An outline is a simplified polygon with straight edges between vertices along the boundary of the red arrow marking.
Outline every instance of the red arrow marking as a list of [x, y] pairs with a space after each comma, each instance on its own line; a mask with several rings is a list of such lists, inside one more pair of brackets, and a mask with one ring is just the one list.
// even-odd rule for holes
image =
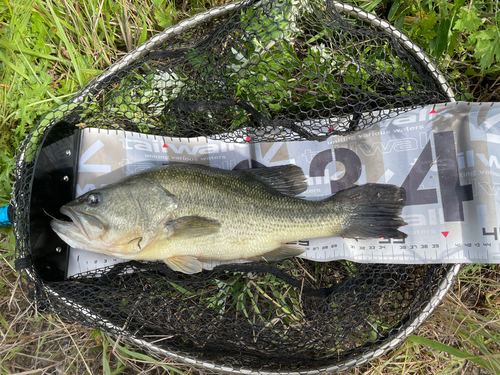
[[450, 231], [443, 231], [445, 232], [441, 232], [445, 238], [448, 236], [449, 232]]
[[432, 114], [437, 113], [434, 109], [429, 113]]

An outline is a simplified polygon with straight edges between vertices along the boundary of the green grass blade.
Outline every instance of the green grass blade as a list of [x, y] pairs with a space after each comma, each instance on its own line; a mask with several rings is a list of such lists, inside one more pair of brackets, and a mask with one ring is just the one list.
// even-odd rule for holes
[[85, 85], [84, 84], [81, 70], [80, 69], [80, 65], [75, 56], [75, 52], [74, 45], [70, 42], [62, 25], [60, 21], [53, 8], [51, 3], [47, 3], [50, 12], [52, 16], [54, 22], [56, 26], [57, 32], [59, 36], [62, 40], [64, 44], [69, 56], [73, 66], [73, 68], [77, 77], [78, 82], [81, 87]]
[[110, 337], [108, 337], [109, 341], [118, 349], [123, 353], [131, 357], [136, 359], [153, 363], [167, 370], [177, 373], [181, 375], [185, 375], [183, 374], [185, 373], [180, 370], [170, 366], [161, 363], [151, 357], [147, 355], [130, 350], [120, 345], [115, 343], [113, 339]]
[[138, 44], [139, 45], [145, 42], [147, 38], [147, 25], [148, 27], [146, 20], [143, 20], [142, 29], [142, 31], [139, 39]]
[[415, 335], [413, 335], [408, 338], [408, 341], [428, 346], [436, 350], [445, 352], [459, 358], [462, 358], [470, 361], [489, 370], [494, 372], [496, 374], [500, 374], [500, 369], [494, 367], [489, 363], [485, 361], [479, 357], [469, 353], [435, 341]]
[[0, 61], [1, 61], [7, 66], [13, 70], [24, 78], [29, 81], [29, 77], [19, 68], [15, 65], [10, 62], [2, 52], [0, 52]]
[[102, 346], [103, 346], [102, 353], [102, 359], [104, 374], [107, 375], [111, 375], [111, 370], [109, 364], [109, 362], [107, 356], [108, 353], [107, 352], [108, 343], [105, 337], [103, 337]]
[[33, 9], [33, 5], [35, 0], [29, 0], [31, 1], [18, 2], [14, 2], [13, 15], [10, 23], [11, 29], [11, 33], [12, 31], [11, 37], [14, 38], [16, 33], [22, 33], [26, 29], [31, 17], [31, 9]]
[[55, 56], [51, 55], [41, 52], [29, 49], [24, 47], [18, 46], [13, 43], [3, 40], [0, 45], [4, 45], [7, 49], [8, 48], [14, 52], [18, 53], [22, 53], [28, 55], [34, 56], [39, 58], [58, 62], [63, 63], [66, 61], [62, 59]]

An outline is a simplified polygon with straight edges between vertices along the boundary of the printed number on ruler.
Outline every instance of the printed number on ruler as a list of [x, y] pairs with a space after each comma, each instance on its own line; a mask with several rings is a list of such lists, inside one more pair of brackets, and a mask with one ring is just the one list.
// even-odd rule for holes
[[[462, 202], [473, 200], [472, 185], [460, 185], [458, 165], [453, 131], [434, 133], [434, 139], [436, 158], [432, 158], [431, 144], [429, 140], [402, 185], [406, 192], [406, 206], [432, 204], [439, 202], [436, 189], [418, 189], [435, 161], [437, 165], [441, 199], [445, 222], [458, 221], [464, 221], [464, 214]], [[362, 171], [361, 160], [354, 151], [344, 148], [336, 148], [334, 152], [336, 161], [342, 163], [346, 169], [342, 178], [330, 182], [332, 194], [352, 186], [360, 178]], [[311, 162], [310, 171], [310, 177], [324, 177], [326, 166], [333, 161], [331, 149], [317, 153]]]

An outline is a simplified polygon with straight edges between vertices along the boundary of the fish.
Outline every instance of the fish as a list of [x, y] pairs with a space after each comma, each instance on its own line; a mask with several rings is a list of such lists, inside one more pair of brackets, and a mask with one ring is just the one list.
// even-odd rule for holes
[[71, 247], [131, 260], [162, 261], [175, 271], [192, 274], [202, 271], [202, 263], [213, 260], [224, 261], [246, 260], [251, 261], [277, 261], [302, 254], [306, 250], [296, 242], [306, 238], [339, 237], [361, 239], [385, 236], [389, 238], [405, 238], [406, 234], [398, 229], [406, 224], [400, 216], [405, 203], [405, 189], [389, 184], [367, 184], [350, 187], [322, 200], [306, 200], [298, 195], [307, 190], [308, 184], [301, 167], [294, 164], [242, 170], [226, 170], [195, 164], [171, 163], [129, 176], [118, 182], [87, 192], [60, 208], [60, 212], [71, 220], [53, 219], [50, 224], [55, 233]]

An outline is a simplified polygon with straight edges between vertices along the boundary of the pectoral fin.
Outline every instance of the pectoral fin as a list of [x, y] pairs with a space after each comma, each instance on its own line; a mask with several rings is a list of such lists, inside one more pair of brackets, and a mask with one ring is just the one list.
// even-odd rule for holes
[[186, 216], [167, 223], [165, 225], [169, 233], [168, 238], [173, 240], [186, 239], [203, 236], [214, 234], [218, 232], [222, 224], [216, 220], [197, 216]]
[[288, 258], [292, 257], [297, 256], [305, 252], [305, 248], [298, 245], [287, 244], [283, 244], [277, 248], [267, 253], [262, 254], [261, 256], [249, 258], [249, 260], [254, 261], [264, 260], [269, 261], [277, 261]]
[[172, 270], [188, 274], [192, 274], [197, 273], [202, 271], [201, 263], [196, 257], [192, 256], [174, 256], [163, 260]]

